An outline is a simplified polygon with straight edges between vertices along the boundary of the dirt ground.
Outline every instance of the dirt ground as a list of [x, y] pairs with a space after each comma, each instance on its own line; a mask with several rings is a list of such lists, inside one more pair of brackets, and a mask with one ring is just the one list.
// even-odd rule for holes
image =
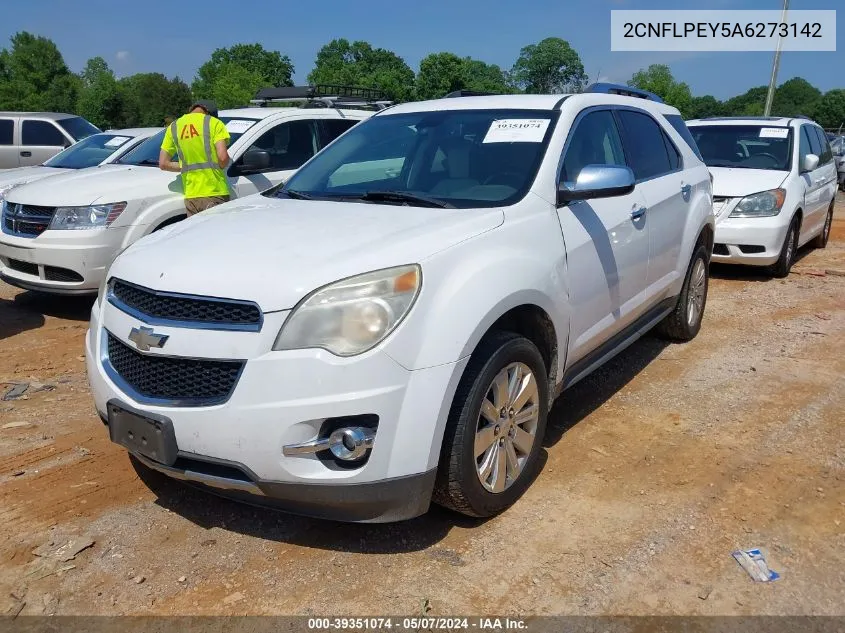
[[[142, 481], [123, 450], [111, 444], [88, 395], [82, 348], [91, 300], [47, 299], [0, 284], [0, 383], [29, 382], [31, 387], [20, 399], [0, 403], [0, 614], [200, 614], [439, 615], [502, 614], [845, 614], [845, 277], [834, 274], [845, 269], [845, 199], [840, 200], [830, 245], [823, 251], [804, 250], [791, 276], [775, 281], [751, 269], [714, 268], [703, 328], [692, 344], [671, 346], [649, 336], [561, 398], [552, 412], [543, 472], [524, 498], [506, 514], [488, 521], [467, 520], [434, 507], [427, 516], [401, 524], [364, 526], [330, 523], [245, 507], [145, 473]], [[754, 583], [730, 556], [735, 549], [762, 547], [780, 580]]]

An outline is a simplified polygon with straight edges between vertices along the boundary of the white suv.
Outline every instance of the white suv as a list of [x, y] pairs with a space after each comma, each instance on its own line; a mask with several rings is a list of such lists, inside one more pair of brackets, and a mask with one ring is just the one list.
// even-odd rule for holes
[[[47, 181], [24, 184], [9, 191], [2, 203], [2, 229], [0, 233], [0, 278], [8, 283], [25, 289], [57, 294], [96, 294], [109, 264], [120, 251], [140, 238], [186, 217], [181, 176], [160, 170], [157, 166], [163, 130], [111, 164], [53, 176]], [[321, 107], [254, 107], [221, 111], [219, 115], [229, 130], [231, 163], [227, 170], [233, 197], [243, 197], [263, 191], [281, 183], [323, 146], [355, 124], [371, 115], [372, 111]]]
[[805, 118], [751, 117], [715, 118], [687, 121], [691, 135], [714, 178], [714, 209], [717, 224], [713, 254], [713, 262], [768, 266], [775, 277], [787, 277], [799, 248], [809, 242], [820, 249], [826, 245], [830, 234], [837, 183], [837, 167], [826, 134], [817, 124]]
[[705, 305], [714, 223], [709, 172], [677, 130], [684, 125], [676, 109], [650, 99], [609, 93], [630, 89], [599, 86], [584, 94], [458, 97], [393, 106], [348, 131], [303, 166], [283, 188], [222, 207], [138, 241], [117, 258], [93, 310], [86, 340], [87, 366], [95, 404], [112, 437], [146, 466], [222, 493], [314, 516], [365, 522], [397, 521], [425, 513], [431, 500], [472, 516], [489, 516], [505, 509], [522, 495], [538, 472], [547, 414], [554, 398], [655, 326], [668, 337], [685, 342], [698, 333]]

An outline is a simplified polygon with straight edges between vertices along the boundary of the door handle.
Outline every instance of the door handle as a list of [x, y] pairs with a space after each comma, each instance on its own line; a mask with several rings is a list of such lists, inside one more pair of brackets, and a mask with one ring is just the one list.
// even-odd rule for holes
[[685, 184], [681, 186], [681, 191], [683, 196], [685, 197], [689, 196], [689, 195], [691, 191], [691, 185], [689, 184]]
[[631, 211], [631, 217], [633, 220], [637, 220], [643, 217], [646, 213], [647, 209], [644, 207], [640, 207]]
[[20, 154], [20, 156], [25, 157], [31, 157], [32, 155], [33, 154], [29, 151], [21, 151]]

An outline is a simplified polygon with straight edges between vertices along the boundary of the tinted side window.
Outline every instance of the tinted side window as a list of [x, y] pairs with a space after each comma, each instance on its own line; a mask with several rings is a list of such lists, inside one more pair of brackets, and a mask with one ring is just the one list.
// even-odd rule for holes
[[685, 141], [690, 147], [700, 160], [704, 160], [699, 148], [688, 128], [680, 115], [663, 115], [666, 119]]
[[818, 136], [814, 131], [814, 127], [806, 125], [802, 127], [807, 132], [811, 148], [811, 153], [819, 156], [821, 164], [822, 151], [823, 152], [820, 140]]
[[667, 173], [672, 170], [660, 126], [649, 115], [626, 110], [622, 110], [617, 113], [621, 121], [624, 143], [629, 165], [638, 180], [647, 179]]
[[14, 141], [14, 121], [10, 119], [0, 119], [0, 145], [12, 145]]
[[669, 159], [670, 166], [673, 171], [679, 169], [681, 164], [681, 157], [677, 149], [674, 144], [664, 131], [663, 136], [664, 142]]
[[359, 122], [357, 120], [341, 119], [327, 119], [321, 121], [322, 129], [322, 144], [323, 146], [327, 145], [343, 133]]
[[833, 159], [832, 152], [826, 135], [821, 128], [813, 126], [813, 128], [818, 138], [821, 147], [820, 164], [826, 164]]
[[254, 142], [247, 151], [254, 150], [266, 151], [270, 156], [270, 166], [262, 171], [276, 171], [297, 169], [315, 154], [317, 147], [317, 141], [313, 121], [302, 120], [283, 123], [267, 131]]
[[614, 165], [625, 166], [625, 160], [621, 140], [614, 117], [610, 111], [595, 111], [587, 114], [578, 123], [567, 145], [560, 176], [562, 182], [575, 182], [582, 168], [588, 165]]
[[24, 120], [22, 126], [22, 145], [27, 146], [45, 146], [60, 147], [64, 146], [66, 139], [58, 129], [51, 123], [45, 121], [31, 120]]

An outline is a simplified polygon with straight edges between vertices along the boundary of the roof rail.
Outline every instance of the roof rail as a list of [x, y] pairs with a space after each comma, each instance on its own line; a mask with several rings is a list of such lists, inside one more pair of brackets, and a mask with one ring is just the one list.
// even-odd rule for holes
[[814, 119], [806, 115], [798, 114], [793, 117], [794, 118], [805, 120], [809, 120], [811, 121]]
[[453, 98], [473, 96], [494, 96], [500, 93], [484, 92], [469, 90], [459, 90], [453, 91], [445, 95], [443, 98]]
[[250, 103], [263, 107], [273, 103], [302, 103], [304, 107], [315, 107], [338, 108], [344, 107], [359, 108], [373, 108], [380, 110], [393, 104], [381, 90], [370, 88], [329, 84], [319, 84], [306, 86], [288, 86], [260, 89]]
[[586, 88], [584, 92], [591, 93], [615, 94], [640, 98], [662, 103], [665, 101], [656, 94], [650, 92], [632, 87], [619, 84], [605, 83], [593, 83]]

